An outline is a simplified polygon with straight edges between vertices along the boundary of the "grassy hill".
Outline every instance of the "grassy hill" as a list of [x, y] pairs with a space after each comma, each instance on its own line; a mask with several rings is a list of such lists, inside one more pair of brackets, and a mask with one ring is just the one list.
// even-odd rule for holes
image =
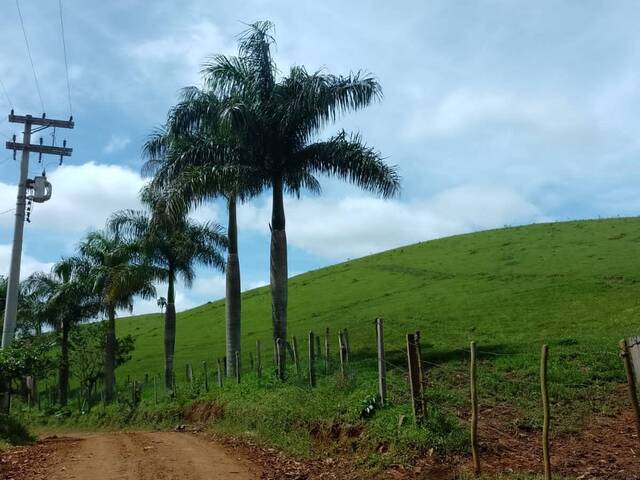
[[[540, 425], [539, 390], [537, 379], [540, 345], [550, 345], [550, 390], [554, 406], [553, 433], [580, 430], [592, 414], [615, 413], [624, 403], [624, 374], [617, 352], [617, 341], [624, 336], [640, 334], [640, 219], [626, 218], [511, 227], [415, 244], [296, 276], [290, 280], [289, 307], [290, 334], [304, 338], [309, 330], [331, 330], [332, 352], [337, 352], [337, 329], [349, 327], [353, 377], [346, 385], [333, 375], [321, 376], [317, 390], [309, 390], [304, 379], [293, 376], [287, 384], [281, 386], [268, 375], [260, 381], [248, 373], [240, 387], [228, 379], [222, 392], [215, 390], [208, 395], [225, 405], [225, 418], [220, 427], [249, 434], [297, 451], [307, 451], [318, 439], [318, 431], [329, 431], [334, 424], [358, 424], [363, 403], [376, 391], [375, 336], [373, 321], [378, 316], [384, 317], [391, 404], [366, 422], [365, 432], [374, 450], [381, 442], [391, 444], [399, 456], [411, 449], [467, 450], [468, 372], [469, 341], [475, 340], [480, 351], [479, 386], [482, 408], [497, 407], [508, 414], [500, 420], [503, 428], [537, 429]], [[218, 301], [178, 314], [176, 372], [183, 380], [185, 363], [192, 363], [198, 373], [203, 359], [211, 364], [224, 354], [224, 302]], [[118, 334], [133, 334], [137, 339], [134, 359], [118, 371], [119, 382], [130, 376], [137, 379], [162, 372], [162, 318], [158, 314], [119, 319]], [[397, 426], [401, 415], [411, 416], [405, 374], [404, 334], [420, 329], [428, 378], [428, 423], [422, 428]], [[258, 338], [263, 342], [263, 363], [271, 367], [271, 340], [270, 298], [268, 288], [260, 288], [243, 294], [243, 364]]]
[[[401, 348], [403, 334], [420, 329], [425, 342], [432, 345], [425, 353], [429, 356], [444, 356], [474, 340], [478, 342], [479, 348], [537, 352], [541, 343], [578, 342], [571, 350], [612, 349], [623, 335], [637, 334], [640, 329], [640, 219], [625, 218], [612, 220], [579, 221], [508, 228], [446, 238], [404, 247], [299, 275], [290, 280], [289, 326], [291, 335], [303, 336], [310, 330], [349, 328], [353, 349], [373, 350], [374, 332], [372, 321], [377, 315], [385, 318], [389, 348]], [[176, 360], [179, 367], [188, 362], [197, 363], [224, 355], [224, 301], [216, 301], [178, 314]], [[122, 318], [118, 323], [118, 334], [133, 334], [137, 339], [135, 355], [132, 361], [120, 370], [120, 377], [162, 371], [162, 317], [158, 314]], [[243, 348], [253, 350], [256, 338], [269, 345], [271, 334], [270, 294], [267, 286], [243, 294]]]

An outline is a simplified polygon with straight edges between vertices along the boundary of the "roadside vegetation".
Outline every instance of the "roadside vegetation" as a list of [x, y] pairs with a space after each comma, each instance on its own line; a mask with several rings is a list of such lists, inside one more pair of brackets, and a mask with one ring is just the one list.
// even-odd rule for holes
[[[537, 446], [541, 419], [538, 373], [540, 345], [547, 343], [550, 349], [550, 393], [553, 405], [552, 430], [554, 437], [578, 433], [588, 426], [594, 416], [614, 416], [627, 406], [623, 372], [616, 341], [635, 332], [639, 288], [633, 252], [639, 250], [640, 220], [631, 218], [512, 227], [416, 244], [297, 276], [290, 280], [292, 321], [289, 332], [302, 340], [311, 329], [319, 333], [331, 329], [331, 373], [325, 376], [322, 358], [318, 364], [318, 387], [309, 388], [304, 361], [301, 376], [297, 376], [290, 361], [286, 382], [277, 381], [269, 346], [269, 290], [263, 287], [243, 294], [244, 317], [243, 372], [240, 386], [233, 377], [225, 378], [222, 390], [216, 385], [215, 359], [225, 356], [223, 300], [178, 314], [176, 338], [177, 398], [160, 387], [156, 405], [152, 383], [143, 379], [162, 373], [162, 316], [158, 314], [118, 319], [118, 331], [136, 338], [132, 359], [119, 369], [121, 402], [104, 408], [98, 403], [90, 413], [81, 414], [71, 407], [68, 417], [24, 412], [32, 423], [54, 428], [70, 424], [108, 428], [142, 425], [172, 428], [183, 423], [203, 423], [216, 430], [283, 448], [288, 452], [313, 457], [347, 452], [372, 468], [410, 460], [433, 450], [444, 457], [468, 452], [469, 386], [469, 341], [476, 340], [479, 352], [479, 391], [482, 421], [492, 420], [501, 437], [528, 435], [532, 446]], [[405, 333], [421, 330], [427, 382], [427, 423], [417, 427], [413, 421], [406, 379]], [[374, 317], [384, 316], [390, 405], [365, 416], [363, 412], [377, 392]], [[337, 330], [349, 327], [351, 350], [349, 381], [340, 379], [337, 353]], [[250, 370], [248, 352], [255, 352], [255, 339], [263, 340], [263, 379]], [[133, 405], [128, 377], [141, 385], [140, 403]], [[208, 394], [204, 389], [202, 362], [207, 360], [210, 374]], [[191, 364], [194, 372], [193, 387], [186, 382], [185, 365]]]

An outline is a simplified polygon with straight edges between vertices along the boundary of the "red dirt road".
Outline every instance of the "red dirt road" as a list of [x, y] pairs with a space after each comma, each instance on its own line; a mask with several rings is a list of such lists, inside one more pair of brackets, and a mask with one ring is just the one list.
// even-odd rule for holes
[[173, 479], [196, 480], [246, 480], [260, 478], [260, 470], [245, 460], [234, 456], [221, 447], [196, 435], [176, 432], [142, 432], [138, 433], [99, 433], [47, 439], [31, 449], [27, 458], [17, 456], [14, 464], [10, 465], [5, 469], [0, 466], [0, 478], [20, 480], [72, 480], [166, 480]]

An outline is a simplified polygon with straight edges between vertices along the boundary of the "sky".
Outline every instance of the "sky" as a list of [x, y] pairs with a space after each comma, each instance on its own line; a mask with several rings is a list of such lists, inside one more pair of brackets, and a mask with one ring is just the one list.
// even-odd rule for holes
[[[398, 197], [385, 201], [334, 179], [322, 179], [323, 195], [286, 199], [290, 275], [414, 242], [508, 225], [574, 219], [637, 215], [640, 210], [640, 89], [640, 32], [637, 28], [640, 2], [579, 0], [561, 2], [496, 0], [292, 1], [130, 0], [62, 0], [75, 130], [55, 132], [57, 145], [65, 138], [75, 152], [59, 167], [56, 158], [31, 159], [30, 175], [38, 175], [44, 166], [54, 189], [51, 201], [35, 206], [25, 233], [22, 276], [48, 268], [63, 256], [71, 255], [84, 233], [101, 226], [114, 210], [140, 207], [137, 193], [146, 180], [140, 173], [144, 139], [161, 124], [182, 87], [200, 84], [200, 65], [214, 54], [236, 54], [237, 36], [249, 23], [269, 18], [276, 26], [275, 58], [283, 76], [293, 64], [340, 75], [361, 69], [374, 75], [383, 87], [384, 99], [366, 109], [342, 117], [320, 134], [319, 139], [343, 128], [358, 133], [399, 170], [403, 189]], [[67, 118], [70, 112], [57, 1], [19, 0], [47, 117]], [[0, 111], [39, 115], [42, 111], [15, 2], [6, 0], [0, 20], [0, 78], [8, 94], [0, 93]], [[267, 194], [239, 207], [240, 256], [243, 290], [268, 283], [270, 198]], [[13, 220], [15, 202], [18, 164], [7, 149], [0, 156], [0, 275], [8, 271]], [[218, 272], [201, 268], [192, 289], [177, 288], [177, 309], [182, 310], [224, 296], [224, 277]], [[224, 204], [211, 203], [192, 213], [197, 220], [226, 223]], [[1, 115], [0, 137], [7, 140], [22, 131]], [[155, 301], [137, 301], [136, 313], [156, 311]], [[43, 141], [51, 144], [51, 131], [44, 131]]]

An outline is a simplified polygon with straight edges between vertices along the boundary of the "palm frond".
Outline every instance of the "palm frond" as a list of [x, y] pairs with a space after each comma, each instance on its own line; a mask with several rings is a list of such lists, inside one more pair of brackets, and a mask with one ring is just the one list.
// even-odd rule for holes
[[364, 144], [357, 135], [348, 137], [345, 132], [341, 133], [327, 141], [315, 143], [304, 148], [296, 156], [294, 162], [299, 162], [311, 171], [346, 180], [365, 190], [377, 193], [385, 197], [395, 196], [400, 190], [400, 178], [396, 167], [387, 165], [379, 153]]

